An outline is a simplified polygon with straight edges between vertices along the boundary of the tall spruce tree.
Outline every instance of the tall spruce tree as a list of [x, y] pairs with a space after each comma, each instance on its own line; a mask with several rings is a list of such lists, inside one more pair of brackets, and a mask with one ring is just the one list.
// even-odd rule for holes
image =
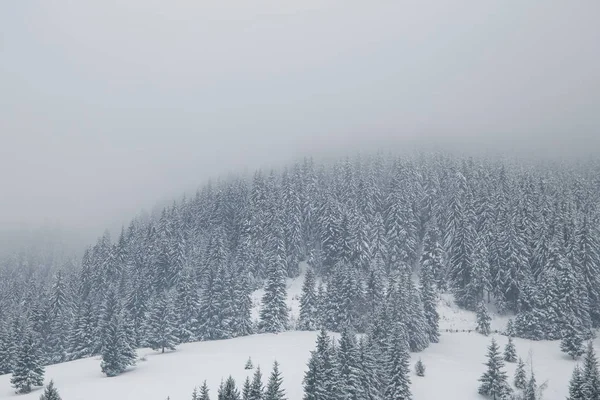
[[163, 353], [167, 350], [175, 350], [175, 344], [177, 343], [177, 339], [175, 335], [175, 318], [169, 297], [164, 293], [159, 296], [154, 305], [150, 319], [148, 343], [153, 350], [161, 351]]
[[26, 332], [26, 336], [22, 340], [17, 353], [11, 379], [11, 385], [15, 388], [17, 393], [29, 393], [34, 386], [42, 386], [44, 378], [44, 369], [41, 363], [40, 356], [35, 346], [33, 336], [30, 332]]
[[249, 400], [262, 400], [264, 396], [264, 388], [262, 380], [262, 375], [261, 370], [259, 365], [255, 371], [252, 381], [251, 388], [249, 394]]
[[517, 355], [516, 348], [514, 344], [514, 342], [511, 336], [508, 336], [508, 341], [505, 347], [504, 352], [504, 361], [511, 363], [517, 362]]
[[125, 324], [120, 315], [114, 314], [105, 326], [103, 342], [101, 369], [108, 377], [114, 377], [124, 372], [128, 366], [134, 365], [136, 360], [136, 355], [135, 351], [132, 347], [125, 328]]
[[[259, 329], [264, 332], [270, 332], [275, 333], [285, 331], [288, 326], [288, 311], [286, 303], [287, 295], [285, 276], [285, 267], [280, 252], [275, 250], [270, 261], [270, 267], [260, 312]], [[274, 240], [281, 241], [281, 237], [277, 236]]]
[[274, 361], [273, 367], [264, 395], [264, 400], [286, 400], [285, 391], [282, 386], [283, 380], [282, 376], [279, 370], [279, 365], [277, 361]]
[[476, 331], [483, 335], [488, 336], [491, 332], [491, 328], [490, 321], [491, 323], [491, 318], [488, 313], [487, 308], [482, 300], [478, 305], [476, 317], [477, 317], [477, 322]]
[[515, 371], [514, 381], [513, 382], [515, 387], [522, 390], [525, 389], [527, 383], [527, 379], [524, 361], [519, 356], [517, 367]]
[[583, 362], [583, 369], [584, 391], [586, 400], [588, 399], [593, 400], [600, 400], [600, 376], [596, 354], [592, 342], [589, 341]]
[[569, 383], [569, 395], [568, 400], [586, 400], [585, 386], [585, 382], [580, 366], [576, 365], [573, 371], [572, 376]]
[[408, 400], [412, 399], [412, 394], [410, 388], [411, 381], [409, 375], [410, 371], [408, 343], [404, 329], [400, 324], [396, 324], [393, 332], [390, 338], [386, 363], [386, 374], [388, 378], [384, 395], [384, 399], [389, 400], [395, 400], [399, 399]]
[[499, 347], [495, 339], [492, 339], [490, 346], [488, 348], [488, 360], [485, 364], [487, 369], [479, 380], [481, 384], [478, 390], [479, 394], [489, 397], [494, 400], [502, 400], [509, 394], [511, 390], [507, 380], [507, 375], [504, 369], [504, 363], [500, 354]]
[[300, 313], [298, 323], [298, 328], [301, 330], [315, 330], [317, 327], [317, 306], [316, 281], [315, 275], [312, 268], [308, 268], [306, 272], [300, 299]]

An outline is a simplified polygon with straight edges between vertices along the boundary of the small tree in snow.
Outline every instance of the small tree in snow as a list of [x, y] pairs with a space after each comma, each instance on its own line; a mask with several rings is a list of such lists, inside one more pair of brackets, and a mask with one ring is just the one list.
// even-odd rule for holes
[[510, 337], [514, 337], [516, 334], [515, 326], [514, 325], [513, 319], [511, 317], [508, 322], [506, 327], [505, 334], [506, 335]]
[[277, 361], [274, 361], [273, 369], [268, 382], [266, 390], [264, 394], [264, 400], [286, 400], [285, 392], [282, 386], [283, 379], [279, 370], [279, 365]]
[[491, 323], [491, 318], [488, 313], [487, 309], [482, 300], [478, 306], [476, 315], [477, 321], [476, 331], [486, 336], [488, 336], [491, 332], [491, 328], [490, 321]]
[[425, 367], [421, 359], [419, 359], [415, 365], [415, 371], [416, 375], [420, 377], [424, 377], [425, 375]]
[[504, 353], [504, 360], [507, 362], [513, 363], [517, 361], [517, 355], [516, 350], [513, 339], [509, 336], [507, 345], [505, 346]]
[[33, 386], [42, 386], [44, 378], [44, 369], [40, 361], [39, 355], [34, 343], [33, 336], [29, 333], [27, 333], [17, 353], [16, 363], [13, 370], [13, 374], [11, 378], [11, 383], [18, 393], [27, 393], [31, 392]]
[[254, 368], [251, 358], [249, 357], [246, 363], [244, 368], [247, 370], [250, 370]]
[[61, 398], [59, 394], [57, 389], [55, 388], [53, 380], [51, 380], [49, 384], [45, 387], [44, 393], [40, 396], [40, 400], [61, 400]]
[[521, 389], [525, 389], [527, 382], [525, 367], [525, 365], [524, 361], [520, 358], [519, 357], [514, 379], [514, 384], [516, 388]]

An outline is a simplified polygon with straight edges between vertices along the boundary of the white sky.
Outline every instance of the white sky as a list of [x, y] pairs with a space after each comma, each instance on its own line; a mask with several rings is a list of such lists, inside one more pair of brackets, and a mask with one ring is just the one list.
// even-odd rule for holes
[[0, 2], [0, 225], [6, 228], [54, 221], [75, 230], [100, 232], [165, 198], [171, 198], [223, 173], [287, 162], [305, 154], [352, 151], [358, 148], [400, 146], [416, 137], [457, 142], [467, 141], [487, 147], [527, 150], [538, 155], [546, 151], [597, 152], [600, 147], [600, 30], [598, 1], [397, 1], [381, 2], [292, 0], [240, 2], [129, 0], [49, 1], [21, 0]]

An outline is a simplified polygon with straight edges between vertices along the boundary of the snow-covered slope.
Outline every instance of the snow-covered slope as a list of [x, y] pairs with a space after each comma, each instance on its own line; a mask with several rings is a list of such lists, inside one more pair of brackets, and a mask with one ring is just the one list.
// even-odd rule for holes
[[[221, 380], [231, 374], [241, 386], [246, 376], [251, 376], [253, 371], [244, 370], [245, 361], [251, 356], [255, 366], [260, 365], [266, 382], [274, 359], [280, 362], [289, 400], [302, 400], [302, 380], [310, 350], [314, 347], [316, 332], [287, 332], [278, 335], [262, 334], [222, 341], [203, 342], [181, 345], [176, 352], [160, 354], [148, 349], [142, 349], [138, 352], [144, 360], [125, 374], [112, 378], [107, 378], [100, 372], [100, 358], [90, 358], [46, 367], [46, 381], [54, 380], [64, 400], [99, 400], [114, 399], [143, 400], [154, 399], [189, 400], [194, 386], [199, 386], [205, 378], [211, 390], [212, 398], [216, 398], [216, 390]], [[474, 333], [442, 333], [440, 344], [433, 344], [424, 352], [412, 355], [413, 364], [421, 357], [427, 368], [425, 378], [412, 375], [414, 400], [426, 400], [440, 398], [461, 400], [482, 399], [477, 393], [477, 380], [484, 370], [485, 354], [490, 338]], [[549, 381], [544, 399], [557, 400], [566, 398], [568, 381], [575, 363], [564, 356], [559, 350], [557, 342], [534, 342], [516, 339], [517, 353], [525, 359], [532, 359], [538, 382]], [[0, 399], [17, 399], [30, 400], [39, 398], [40, 389], [27, 395], [16, 395], [10, 386], [9, 375], [0, 376]], [[511, 380], [514, 373], [515, 364], [508, 364], [507, 368]], [[496, 336], [502, 346], [507, 342], [505, 337]]]
[[[214, 400], [219, 382], [231, 373], [240, 387], [246, 377], [255, 373], [244, 369], [245, 361], [251, 356], [255, 367], [260, 364], [265, 384], [275, 359], [280, 363], [289, 400], [302, 400], [302, 380], [308, 359], [316, 338], [316, 332], [288, 332], [277, 335], [263, 334], [229, 340], [183, 344], [173, 353], [160, 354], [149, 349], [139, 349], [139, 363], [123, 375], [112, 378], [105, 377], [100, 370], [100, 357], [95, 357], [46, 367], [46, 382], [53, 378], [64, 400], [102, 400], [111, 399], [145, 400], [154, 399], [189, 400], [193, 389], [206, 379]], [[454, 303], [452, 296], [443, 295], [439, 304], [441, 338], [440, 343], [432, 345], [422, 353], [412, 354], [413, 365], [420, 357], [426, 365], [426, 378], [412, 376], [414, 400], [426, 400], [438, 398], [468, 400], [483, 399], [477, 394], [478, 380], [485, 368], [486, 352], [491, 338], [475, 333], [475, 314], [459, 309]], [[567, 395], [569, 378], [575, 363], [559, 351], [559, 342], [537, 342], [515, 339], [518, 355], [533, 364], [538, 383], [549, 381], [544, 398], [548, 400], [563, 400]], [[287, 282], [289, 308], [292, 319], [298, 318], [299, 300], [306, 265], [301, 265], [301, 276]], [[39, 399], [40, 389], [28, 395], [16, 395], [10, 384], [10, 375], [0, 376], [0, 399]], [[493, 330], [503, 330], [508, 318], [497, 316], [491, 308]], [[254, 306], [253, 317], [258, 318], [259, 306], [263, 291], [258, 289], [253, 295]], [[511, 382], [516, 364], [508, 364], [507, 369]], [[506, 336], [495, 335], [502, 348], [506, 342]]]

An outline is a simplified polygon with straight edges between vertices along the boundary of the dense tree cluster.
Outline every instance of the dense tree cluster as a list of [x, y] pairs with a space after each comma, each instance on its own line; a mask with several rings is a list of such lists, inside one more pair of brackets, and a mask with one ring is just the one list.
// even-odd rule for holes
[[[31, 336], [41, 358], [41, 365], [93, 355], [104, 355], [103, 369], [109, 374], [118, 373], [135, 361], [134, 348], [147, 345], [162, 351], [190, 341], [224, 339], [259, 331], [278, 332], [289, 328], [368, 332], [375, 358], [389, 353], [390, 337], [401, 331], [410, 351], [419, 351], [438, 338], [437, 293], [451, 291], [460, 306], [481, 313], [482, 331], [487, 331], [485, 303], [491, 302], [501, 312], [514, 312], [514, 336], [536, 339], [559, 339], [577, 337], [564, 343], [565, 350], [577, 356], [579, 339], [588, 340], [593, 328], [600, 326], [600, 237], [599, 228], [600, 166], [596, 163], [526, 163], [502, 159], [473, 159], [443, 154], [404, 156], [378, 154], [345, 159], [331, 164], [319, 164], [307, 159], [279, 172], [257, 171], [251, 179], [233, 178], [207, 184], [191, 198], [184, 198], [154, 214], [137, 217], [113, 240], [108, 233], [86, 250], [80, 264], [59, 270], [25, 267], [17, 257], [3, 263], [0, 268], [0, 373], [15, 371], [23, 338]], [[290, 321], [285, 302], [286, 278], [299, 275], [299, 261], [310, 264], [301, 301], [302, 309], [298, 321]], [[265, 288], [258, 323], [251, 320], [251, 290]], [[393, 360], [386, 361], [401, 369], [405, 341], [397, 338]]]

